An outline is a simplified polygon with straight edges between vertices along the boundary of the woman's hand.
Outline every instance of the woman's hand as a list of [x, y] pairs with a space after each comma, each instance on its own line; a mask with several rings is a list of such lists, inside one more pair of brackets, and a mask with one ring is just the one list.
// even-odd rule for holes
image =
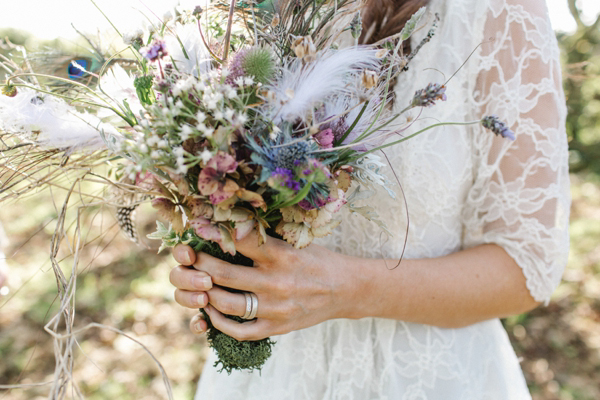
[[[175, 294], [176, 301], [183, 306], [196, 309], [204, 308], [216, 328], [239, 340], [256, 340], [308, 327], [333, 318], [354, 318], [356, 310], [351, 306], [359, 279], [353, 263], [347, 262], [346, 257], [314, 244], [300, 251], [283, 241], [269, 237], [266, 243], [259, 247], [256, 234], [252, 233], [236, 244], [236, 250], [254, 260], [254, 268], [230, 264], [203, 253], [195, 254], [190, 247], [182, 245], [175, 247], [173, 254], [176, 261], [182, 264], [171, 271], [170, 278], [172, 284], [177, 287]], [[257, 319], [242, 324], [227, 318], [223, 314], [243, 316], [247, 308], [244, 293], [231, 293], [222, 287], [255, 293], [258, 298]], [[204, 332], [207, 326], [198, 314], [191, 322], [191, 330], [196, 333]]]

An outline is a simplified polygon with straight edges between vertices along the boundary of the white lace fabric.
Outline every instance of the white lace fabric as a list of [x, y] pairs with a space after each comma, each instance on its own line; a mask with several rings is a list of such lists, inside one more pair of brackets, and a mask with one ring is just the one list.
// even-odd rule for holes
[[[385, 151], [406, 195], [406, 208], [401, 196], [393, 200], [383, 190], [367, 202], [379, 211], [394, 236], [386, 237], [378, 226], [357, 215], [346, 214], [338, 230], [319, 244], [353, 256], [397, 258], [403, 251], [407, 210], [411, 223], [404, 256], [410, 258], [437, 257], [485, 243], [495, 243], [504, 248], [523, 270], [530, 293], [538, 302], [547, 302], [560, 279], [567, 260], [569, 193], [565, 125], [566, 107], [562, 91], [558, 49], [543, 0], [431, 0], [429, 9], [442, 17], [435, 38], [418, 54], [396, 87], [397, 107], [403, 108], [416, 90], [432, 82], [442, 83], [458, 70], [447, 86], [448, 100], [422, 112], [413, 129], [440, 121], [471, 121], [493, 113], [509, 124], [518, 139], [511, 143], [476, 125], [443, 127], [433, 130]], [[212, 366], [214, 355], [206, 362], [196, 399], [287, 399], [358, 400], [371, 399], [434, 400], [517, 400], [530, 398], [519, 364], [499, 320], [494, 319], [455, 330], [385, 319], [367, 318], [360, 320], [335, 320], [275, 338], [274, 352], [261, 373], [218, 373]], [[415, 34], [415, 42], [426, 34], [427, 28]]]

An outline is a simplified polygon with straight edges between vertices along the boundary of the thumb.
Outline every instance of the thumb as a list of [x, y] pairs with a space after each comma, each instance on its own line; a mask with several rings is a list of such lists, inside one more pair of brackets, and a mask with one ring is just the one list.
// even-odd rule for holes
[[189, 246], [182, 244], [178, 244], [173, 248], [172, 254], [175, 260], [180, 264], [185, 266], [189, 266], [193, 265], [196, 261], [196, 255], [193, 249]]

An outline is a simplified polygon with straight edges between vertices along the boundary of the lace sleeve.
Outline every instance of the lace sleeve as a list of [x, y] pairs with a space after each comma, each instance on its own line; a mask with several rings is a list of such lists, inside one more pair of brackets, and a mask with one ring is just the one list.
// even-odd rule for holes
[[465, 210], [464, 244], [468, 247], [484, 243], [494, 243], [502, 246], [523, 270], [528, 290], [536, 301], [547, 303], [553, 291], [559, 283], [566, 264], [568, 251], [568, 218], [570, 202], [565, 125], [566, 111], [564, 95], [562, 91], [558, 46], [548, 18], [544, 0], [516, 1], [491, 0], [485, 11], [486, 18], [480, 22], [485, 40], [479, 51], [472, 73], [473, 113], [477, 116], [495, 114], [507, 123], [516, 134], [516, 141], [510, 142], [477, 128], [473, 133], [474, 165], [473, 185], [468, 194]]

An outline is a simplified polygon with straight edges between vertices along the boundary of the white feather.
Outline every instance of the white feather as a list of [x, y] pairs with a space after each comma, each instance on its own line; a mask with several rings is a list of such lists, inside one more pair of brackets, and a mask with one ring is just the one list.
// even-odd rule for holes
[[9, 132], [19, 134], [27, 139], [32, 140], [44, 147], [77, 150], [82, 149], [93, 150], [105, 147], [100, 131], [107, 136], [120, 137], [118, 131], [112, 126], [102, 122], [99, 118], [93, 115], [79, 112], [74, 108], [61, 99], [46, 95], [42, 99], [40, 94], [34, 91], [20, 88], [18, 94], [12, 98], [0, 95], [0, 129]]
[[[100, 86], [105, 93], [110, 97], [111, 102], [116, 102], [120, 107], [124, 107], [124, 101], [127, 101], [127, 103], [132, 112], [137, 116], [145, 110], [139, 100], [134, 84], [134, 78], [129, 75], [119, 64], [114, 64], [100, 79]], [[98, 111], [98, 115], [102, 118], [106, 117], [115, 116], [114, 112], [104, 108], [102, 108]]]
[[282, 69], [281, 78], [273, 85], [267, 88], [275, 94], [274, 98], [265, 114], [273, 118], [275, 123], [285, 120], [289, 121], [299, 118], [304, 118], [316, 105], [335, 93], [349, 93], [348, 84], [357, 79], [357, 74], [364, 69], [378, 69], [379, 62], [375, 56], [376, 51], [367, 47], [353, 47], [340, 50], [329, 50], [319, 54], [315, 61], [305, 64], [300, 59], [296, 59]]
[[[170, 59], [171, 57], [175, 63], [177, 68], [180, 72], [196, 76], [202, 75], [208, 72], [212, 69], [212, 59], [208, 50], [204, 44], [200, 35], [198, 26], [194, 24], [188, 24], [184, 25], [178, 24], [173, 28], [174, 33], [164, 37]], [[185, 50], [185, 55], [182, 49], [182, 45]], [[182, 41], [180, 44], [177, 38]]]

